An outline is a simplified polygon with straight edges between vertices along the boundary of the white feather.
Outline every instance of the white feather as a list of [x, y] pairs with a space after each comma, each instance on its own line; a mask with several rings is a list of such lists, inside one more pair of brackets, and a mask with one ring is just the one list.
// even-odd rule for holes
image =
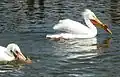
[[52, 38], [56, 38], [60, 37], [65, 38], [91, 38], [96, 36], [97, 34], [97, 30], [95, 26], [93, 25], [89, 19], [91, 18], [92, 20], [94, 17], [93, 18], [94, 14], [94, 13], [88, 9], [84, 9], [86, 10], [82, 13], [84, 19], [87, 26], [84, 25], [79, 22], [69, 19], [60, 20], [58, 24], [56, 24], [53, 28], [54, 30], [65, 31], [66, 33], [57, 34], [53, 35], [47, 35], [46, 37]]

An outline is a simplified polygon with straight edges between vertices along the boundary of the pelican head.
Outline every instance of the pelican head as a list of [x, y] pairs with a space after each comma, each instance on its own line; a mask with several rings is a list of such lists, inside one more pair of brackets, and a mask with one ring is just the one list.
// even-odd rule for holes
[[7, 51], [6, 52], [9, 56], [14, 57], [14, 60], [21, 60], [25, 61], [26, 59], [24, 55], [22, 53], [18, 45], [13, 43], [9, 44], [7, 47]]
[[86, 10], [82, 13], [85, 15], [82, 15], [88, 17], [88, 18], [92, 23], [92, 24], [97, 26], [98, 27], [102, 28], [107, 32], [111, 34], [112, 34], [112, 32], [108, 27], [107, 25], [102, 23], [91, 10], [87, 9], [84, 9]]

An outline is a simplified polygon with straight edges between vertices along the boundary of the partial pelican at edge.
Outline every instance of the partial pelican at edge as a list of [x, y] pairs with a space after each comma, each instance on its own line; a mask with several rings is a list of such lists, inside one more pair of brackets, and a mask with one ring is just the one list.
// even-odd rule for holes
[[28, 57], [27, 59], [22, 53], [18, 45], [13, 43], [10, 44], [9, 43], [7, 47], [0, 46], [0, 61], [10, 61], [17, 60], [22, 62], [31, 63], [31, 62], [30, 58], [28, 61]]

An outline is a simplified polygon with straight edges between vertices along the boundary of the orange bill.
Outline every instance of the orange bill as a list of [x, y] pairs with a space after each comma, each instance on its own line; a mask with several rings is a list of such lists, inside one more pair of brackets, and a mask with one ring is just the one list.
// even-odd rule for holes
[[16, 59], [19, 60], [25, 61], [26, 59], [26, 57], [20, 52], [16, 51]]
[[98, 27], [102, 28], [107, 32], [110, 34], [112, 34], [112, 32], [108, 27], [106, 24], [104, 24], [101, 22], [96, 18], [94, 19], [90, 19], [90, 20], [93, 24], [94, 25], [98, 26]]

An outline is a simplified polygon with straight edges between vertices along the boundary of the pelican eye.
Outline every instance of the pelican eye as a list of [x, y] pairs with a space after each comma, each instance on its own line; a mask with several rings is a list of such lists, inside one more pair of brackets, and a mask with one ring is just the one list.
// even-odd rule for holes
[[10, 51], [16, 58], [17, 56], [11, 49]]
[[16, 54], [17, 54], [20, 52], [16, 51], [15, 50]]
[[14, 53], [12, 52], [14, 51], [10, 50], [11, 53]]

